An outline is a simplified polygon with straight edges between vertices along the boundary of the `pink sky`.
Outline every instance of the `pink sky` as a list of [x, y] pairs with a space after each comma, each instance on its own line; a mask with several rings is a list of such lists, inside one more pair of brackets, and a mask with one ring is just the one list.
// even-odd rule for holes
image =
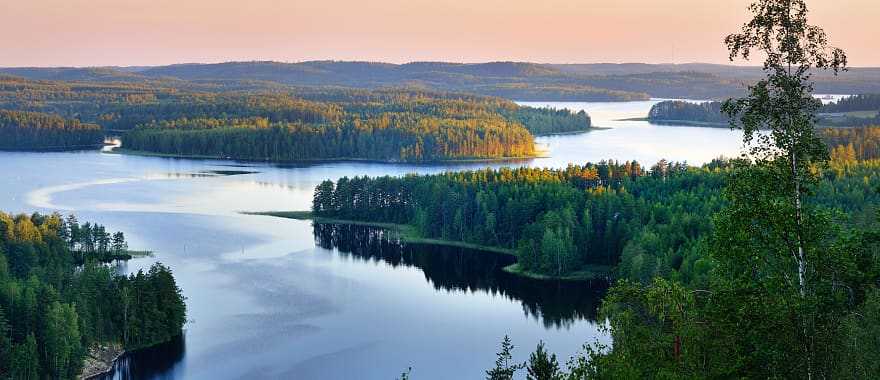
[[[217, 62], [237, 60], [273, 60], [290, 62], [321, 59], [403, 62], [429, 60], [467, 62], [507, 60], [558, 63], [627, 62], [726, 62], [726, 53], [721, 41], [726, 34], [736, 31], [747, 18], [745, 10], [749, 0], [271, 0], [0, 0], [0, 66], [60, 66], [155, 65], [188, 62]], [[811, 22], [825, 27], [834, 44], [847, 50], [852, 66], [880, 66], [880, 0], [811, 0]]]

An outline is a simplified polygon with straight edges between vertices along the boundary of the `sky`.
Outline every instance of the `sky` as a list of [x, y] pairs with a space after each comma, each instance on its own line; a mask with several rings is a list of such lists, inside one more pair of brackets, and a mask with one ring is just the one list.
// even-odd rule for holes
[[[476, 62], [499, 61], [523, 61], [548, 63], [645, 62], [649, 63], [728, 62], [722, 37], [738, 30], [748, 18], [746, 8], [751, 0], [159, 0], [0, 0], [0, 66], [131, 66], [181, 63], [268, 60], [291, 62], [326, 59], [393, 62], [430, 61]], [[852, 66], [880, 66], [880, 0], [808, 0], [811, 10], [811, 23], [824, 27], [834, 45], [846, 49]]]

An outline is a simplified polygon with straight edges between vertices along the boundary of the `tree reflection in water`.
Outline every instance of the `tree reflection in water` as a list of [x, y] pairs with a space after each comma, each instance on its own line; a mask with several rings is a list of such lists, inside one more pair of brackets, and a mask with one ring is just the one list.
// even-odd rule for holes
[[168, 342], [151, 347], [126, 353], [116, 361], [111, 372], [92, 379], [101, 380], [127, 380], [159, 378], [175, 378], [176, 371], [171, 371], [183, 358], [185, 351], [185, 333]]
[[404, 243], [397, 237], [395, 232], [373, 227], [351, 225], [314, 223], [314, 235], [317, 244], [323, 248], [333, 250], [341, 256], [368, 261], [382, 261], [394, 267], [401, 266], [415, 267], [421, 269], [426, 279], [435, 289], [447, 291], [485, 292], [501, 295], [520, 302], [526, 314], [540, 320], [546, 327], [567, 328], [575, 321], [585, 319], [595, 322], [598, 305], [608, 286], [605, 281], [566, 281], [529, 279], [505, 273], [502, 268], [515, 262], [515, 257], [500, 253], [464, 248], [424, 244]]

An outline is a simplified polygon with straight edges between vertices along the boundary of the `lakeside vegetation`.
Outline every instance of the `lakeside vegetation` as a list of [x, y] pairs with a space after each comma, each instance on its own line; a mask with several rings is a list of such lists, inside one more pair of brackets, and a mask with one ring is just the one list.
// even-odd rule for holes
[[[404, 89], [370, 91], [327, 87], [271, 92], [199, 91], [184, 87], [160, 87], [149, 84], [95, 84], [30, 81], [12, 78], [0, 78], [0, 108], [54, 113], [96, 124], [82, 124], [72, 119], [66, 124], [89, 133], [88, 138], [100, 138], [101, 130], [122, 134], [122, 144], [128, 150], [183, 157], [203, 157], [274, 161], [353, 159], [396, 161], [425, 161], [518, 158], [535, 156], [533, 135], [588, 131], [592, 120], [583, 112], [523, 107], [507, 100], [471, 95]], [[11, 147], [58, 146], [58, 136], [43, 134], [5, 140]], [[64, 126], [59, 117], [45, 115], [40, 121], [48, 126], [50, 121]], [[82, 140], [66, 134], [66, 145], [81, 145]], [[37, 114], [9, 110], [10, 115], [23, 115], [35, 119]], [[13, 131], [41, 131], [49, 129], [32, 127]]]
[[[725, 102], [721, 110], [737, 123], [749, 148], [749, 158], [726, 163], [720, 209], [701, 217], [711, 219], [712, 227], [698, 251], [705, 276], [693, 277], [654, 272], [649, 278], [619, 280], [610, 290], [601, 307], [600, 317], [608, 321], [606, 329], [614, 343], [587, 342], [582, 352], [569, 361], [566, 372], [541, 343], [525, 365], [511, 361], [512, 342], [505, 337], [494, 368], [487, 371], [488, 380], [512, 379], [517, 371], [526, 367], [530, 379], [606, 379], [823, 378], [866, 379], [880, 374], [880, 306], [880, 229], [878, 209], [880, 160], [856, 162], [854, 144], [847, 144], [842, 155], [838, 146], [829, 148], [816, 130], [815, 115], [821, 106], [811, 97], [813, 72], [827, 70], [836, 73], [846, 68], [847, 59], [844, 51], [830, 46], [823, 30], [807, 23], [807, 4], [802, 0], [756, 0], [749, 8], [754, 18], [725, 40], [732, 59], [763, 53], [765, 77], [750, 87], [746, 97]], [[859, 138], [856, 132], [834, 137]]]
[[299, 220], [310, 220], [317, 224], [326, 224], [359, 226], [379, 228], [393, 233], [394, 237], [402, 242], [462, 248], [511, 255], [515, 255], [517, 251], [493, 246], [488, 246], [454, 240], [434, 238], [427, 238], [421, 235], [413, 226], [405, 224], [380, 222], [350, 219], [344, 219], [316, 216], [312, 211], [264, 211], [262, 212], [243, 212], [243, 214], [269, 216]]
[[[817, 124], [824, 127], [846, 128], [880, 126], [880, 95], [874, 94], [864, 94], [845, 98], [822, 106], [816, 113]], [[677, 100], [670, 100], [657, 103], [651, 109], [647, 118], [649, 122], [656, 124], [680, 124], [713, 127], [730, 127], [730, 119], [722, 110], [722, 103], [715, 101], [697, 103]]]
[[112, 269], [95, 262], [111, 252], [120, 253], [127, 249], [122, 233], [107, 234], [103, 226], [91, 223], [79, 224], [72, 215], [66, 219], [57, 214], [10, 215], [0, 212], [0, 328], [0, 376], [16, 379], [72, 379], [79, 378], [85, 356], [92, 347], [103, 345], [120, 345], [128, 350], [151, 346], [179, 336], [185, 320], [185, 302], [169, 268], [160, 263], [130, 276], [116, 274]]
[[79, 149], [92, 149], [100, 146], [103, 142], [103, 132], [99, 125], [82, 123], [74, 119], [65, 119], [55, 115], [32, 112], [10, 111], [0, 109], [0, 150], [22, 150], [55, 151]]
[[[603, 163], [569, 167], [563, 170], [523, 168], [447, 173], [435, 175], [369, 178], [365, 177], [343, 178], [335, 182], [326, 181], [316, 188], [312, 213], [293, 213], [275, 216], [306, 218], [337, 223], [359, 223], [408, 231], [412, 235], [445, 241], [457, 241], [485, 247], [498, 247], [517, 254], [521, 271], [537, 275], [565, 277], [605, 266], [614, 266], [617, 277], [646, 282], [656, 276], [672, 275], [685, 281], [706, 278], [710, 267], [706, 265], [705, 251], [712, 228], [711, 216], [723, 208], [722, 192], [733, 162], [717, 160], [700, 168], [662, 162], [647, 170], [636, 163]], [[872, 223], [880, 197], [875, 191], [880, 184], [877, 161], [859, 162], [856, 158], [844, 156], [836, 159], [831, 167], [823, 171], [816, 201], [826, 207], [845, 211], [864, 223]]]
[[[316, 187], [312, 210], [318, 216], [408, 224], [425, 235], [517, 249], [520, 269], [556, 277], [597, 263], [615, 266], [618, 277], [599, 310], [614, 344], [591, 342], [563, 368], [541, 342], [525, 364], [513, 362], [511, 340], [504, 338], [495, 366], [486, 372], [487, 379], [511, 379], [524, 368], [530, 379], [711, 378], [868, 378], [879, 372], [880, 286], [880, 163], [874, 155], [876, 135], [868, 128], [817, 132], [814, 116], [820, 106], [810, 95], [809, 73], [815, 68], [837, 71], [847, 63], [842, 51], [828, 47], [823, 31], [807, 24], [804, 1], [761, 0], [751, 7], [756, 19], [726, 39], [733, 58], [756, 50], [767, 52], [767, 78], [754, 85], [746, 98], [729, 101], [717, 108], [736, 121], [750, 150], [749, 159], [717, 160], [700, 168], [660, 162], [648, 171], [633, 163], [603, 163], [556, 170], [524, 168], [378, 178], [358, 177], [327, 181]], [[768, 130], [775, 139], [760, 138]]]
[[651, 107], [647, 119], [649, 122], [657, 124], [681, 123], [699, 125], [718, 126], [729, 127], [729, 117], [721, 112], [721, 103], [717, 102], [708, 102], [696, 103], [676, 100], [674, 101], [663, 101], [658, 103]]

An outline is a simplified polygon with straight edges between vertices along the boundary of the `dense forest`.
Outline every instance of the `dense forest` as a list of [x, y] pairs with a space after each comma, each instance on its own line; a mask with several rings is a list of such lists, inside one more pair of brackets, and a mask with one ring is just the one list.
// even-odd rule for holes
[[[873, 94], [851, 96], [822, 106], [817, 111], [816, 117], [819, 125], [830, 127], [862, 127], [876, 125], [880, 125], [880, 96]], [[722, 102], [707, 102], [697, 103], [674, 100], [658, 102], [649, 110], [648, 121], [659, 124], [669, 123], [702, 124], [716, 126], [729, 126], [729, 117], [722, 112]]]
[[[805, 0], [757, 0], [748, 8], [753, 18], [724, 40], [732, 60], [760, 54], [765, 60], [763, 77], [749, 88], [746, 96], [725, 103], [722, 110], [738, 123], [750, 152], [749, 159], [727, 161], [721, 174], [725, 177], [719, 210], [700, 218], [711, 219], [711, 229], [705, 237], [698, 262], [706, 276], [685, 276], [683, 271], [655, 272], [648, 279], [629, 276], [616, 282], [603, 301], [600, 313], [614, 344], [588, 342], [581, 353], [569, 361], [566, 372], [540, 343], [525, 365], [511, 361], [512, 342], [505, 337], [494, 368], [487, 370], [487, 379], [512, 379], [516, 371], [525, 366], [529, 379], [712, 379], [721, 378], [860, 379], [875, 378], [880, 371], [880, 226], [877, 222], [880, 161], [857, 161], [856, 146], [868, 144], [849, 142], [829, 148], [816, 131], [816, 114], [821, 107], [812, 96], [814, 72], [840, 73], [846, 69], [847, 57], [844, 51], [829, 45], [829, 38], [820, 27], [808, 24]], [[868, 136], [869, 128], [831, 136], [839, 140]], [[639, 255], [663, 255], [652, 250]]]
[[[524, 108], [500, 99], [466, 96], [460, 99], [448, 94], [438, 95], [401, 90], [396, 92], [384, 91], [375, 94], [358, 92], [329, 92], [304, 94], [307, 99], [288, 105], [283, 112], [267, 112], [251, 107], [245, 112], [193, 112], [193, 108], [180, 107], [190, 117], [143, 124], [123, 136], [125, 149], [186, 156], [230, 157], [238, 159], [284, 161], [327, 159], [363, 159], [405, 161], [435, 161], [439, 160], [526, 157], [534, 154], [533, 134], [584, 131], [590, 127], [590, 118], [584, 112], [574, 113], [564, 110]], [[272, 98], [261, 97], [262, 105], [271, 102]], [[220, 118], [202, 117], [206, 114], [216, 115]]]
[[209, 119], [178, 120], [146, 126], [127, 133], [123, 138], [125, 149], [183, 156], [198, 156], [255, 160], [288, 161], [324, 159], [362, 159], [404, 161], [435, 161], [439, 160], [526, 157], [534, 155], [534, 142], [527, 130], [500, 117], [477, 119], [440, 118], [408, 113], [398, 114], [386, 114], [381, 117], [363, 120], [355, 117], [343, 122], [331, 124], [272, 123], [263, 118], [223, 120]]
[[838, 113], [858, 111], [876, 111], [880, 110], [880, 94], [860, 94], [841, 99], [835, 102], [824, 105], [821, 110], [823, 112], [834, 113]]
[[675, 100], [677, 101], [663, 101], [656, 104], [650, 109], [647, 119], [653, 123], [671, 123], [669, 122], [684, 123], [729, 125], [729, 118], [721, 112], [721, 103], [717, 102], [707, 102], [697, 103]]
[[[447, 173], [438, 175], [370, 178], [364, 177], [342, 178], [335, 182], [327, 181], [315, 188], [313, 214], [323, 217], [414, 225], [423, 236], [516, 250], [521, 269], [535, 273], [562, 276], [597, 265], [616, 265], [618, 277], [647, 281], [655, 276], [675, 274], [685, 279], [706, 278], [708, 267], [702, 262], [712, 223], [711, 216], [723, 206], [721, 192], [726, 180], [729, 162], [719, 160], [700, 168], [688, 167], [682, 164], [661, 162], [646, 170], [634, 162], [606, 162], [569, 167], [563, 170], [526, 168]], [[872, 213], [880, 199], [876, 191], [880, 183], [876, 162], [860, 164], [856, 160], [837, 163], [826, 171], [816, 202], [874, 222]]]
[[[591, 120], [585, 112], [524, 107], [507, 100], [482, 96], [408, 89], [363, 90], [321, 87], [272, 92], [226, 91], [210, 92], [203, 88], [167, 87], [175, 84], [132, 83], [98, 84], [38, 81], [4, 78], [0, 80], [0, 108], [53, 113], [97, 124], [109, 133], [122, 133], [125, 149], [175, 155], [282, 161], [332, 159], [362, 159], [404, 161], [427, 161], [457, 159], [489, 159], [530, 156], [534, 154], [533, 135], [587, 131], [591, 126]], [[9, 144], [18, 144], [18, 140], [10, 140]]]
[[63, 218], [59, 215], [11, 215], [0, 212], [0, 328], [0, 377], [15, 379], [74, 379], [80, 375], [83, 359], [91, 347], [101, 344], [120, 344], [127, 349], [136, 349], [164, 342], [180, 334], [185, 320], [185, 302], [169, 268], [157, 263], [146, 272], [141, 271], [131, 276], [118, 275], [110, 268], [89, 259], [82, 265], [78, 265], [84, 255], [88, 258], [103, 251], [123, 251], [126, 244], [122, 233], [106, 234], [103, 226], [90, 223], [80, 225], [74, 217]]
[[820, 130], [820, 135], [828, 146], [831, 147], [831, 157], [832, 161], [841, 162], [852, 162], [860, 160], [873, 160], [880, 159], [880, 126], [870, 126], [868, 127], [838, 128], [828, 128]]
[[104, 136], [100, 126], [93, 124], [85, 124], [73, 119], [65, 119], [55, 115], [50, 115], [41, 113], [0, 110], [0, 150], [56, 150], [89, 149], [99, 146], [103, 143]]
[[862, 94], [844, 98], [835, 102], [823, 106], [819, 115], [822, 120], [823, 124], [838, 126], [857, 126], [880, 125], [880, 94]]

